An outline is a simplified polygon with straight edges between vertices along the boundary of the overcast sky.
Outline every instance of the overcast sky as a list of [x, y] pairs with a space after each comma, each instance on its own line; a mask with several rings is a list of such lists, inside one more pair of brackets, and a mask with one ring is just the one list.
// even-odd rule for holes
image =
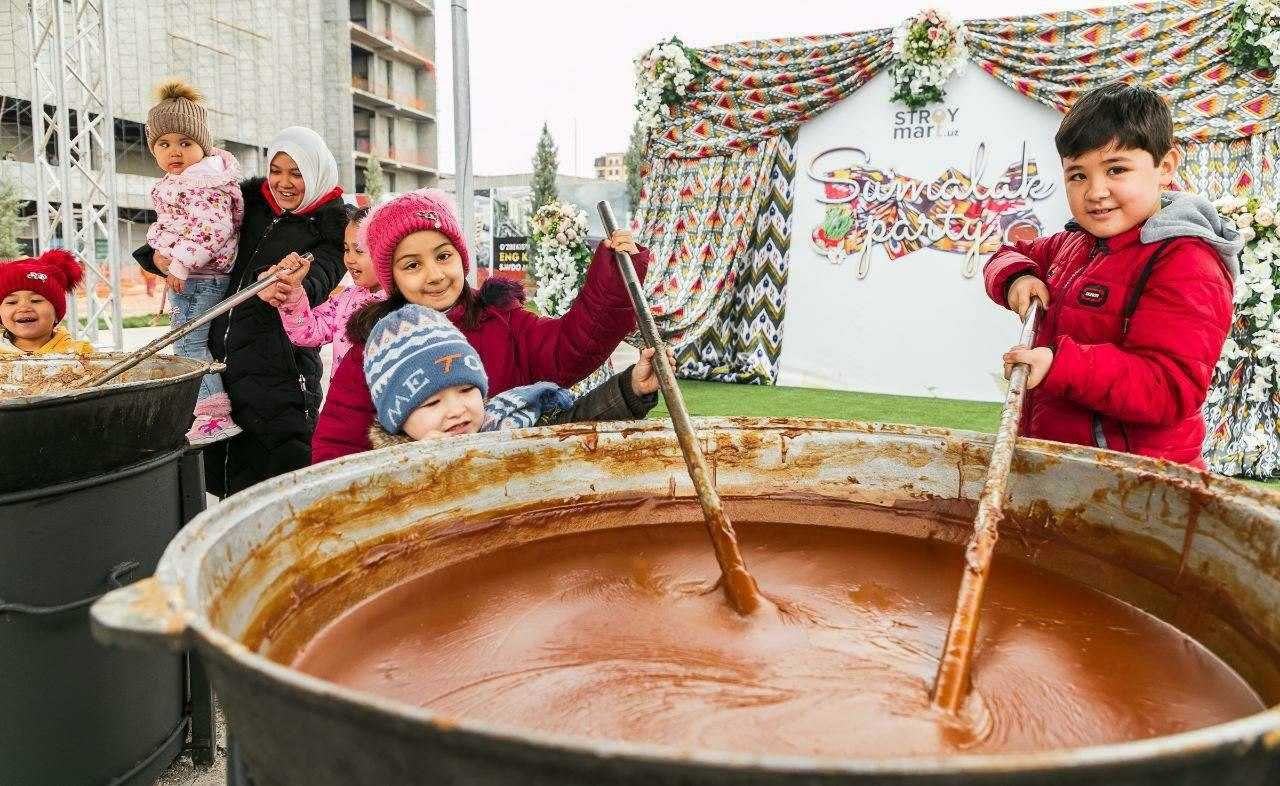
[[[1042, 11], [1115, 5], [1107, 0], [939, 0], [935, 3], [796, 0], [558, 0], [546, 3], [523, 0], [469, 0], [473, 164], [476, 174], [504, 174], [529, 171], [538, 132], [546, 121], [558, 146], [561, 173], [590, 176], [593, 156], [625, 149], [633, 119], [633, 58], [652, 44], [673, 34], [694, 47], [755, 39], [844, 32], [891, 26], [920, 8], [932, 5], [964, 19], [1028, 14]], [[453, 80], [450, 0], [436, 0], [440, 171], [454, 171]]]

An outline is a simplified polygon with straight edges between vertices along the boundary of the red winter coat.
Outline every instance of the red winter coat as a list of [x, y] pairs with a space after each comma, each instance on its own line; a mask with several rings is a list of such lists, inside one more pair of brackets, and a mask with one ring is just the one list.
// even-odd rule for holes
[[1122, 314], [1146, 262], [1164, 242], [1144, 244], [1138, 226], [1109, 239], [1098, 239], [1083, 231], [1069, 231], [1000, 248], [983, 269], [987, 293], [997, 303], [1005, 307], [1008, 287], [1017, 276], [1030, 273], [1047, 282], [1051, 303], [1036, 334], [1035, 346], [1050, 346], [1055, 353], [1049, 372], [1037, 388], [1028, 394], [1022, 427], [1026, 436], [1101, 447], [1165, 459], [1204, 468], [1201, 453], [1206, 430], [1201, 410], [1211, 378], [1233, 318], [1231, 272], [1209, 242], [1191, 236], [1169, 240], [1147, 280], [1125, 331]]
[[[456, 306], [446, 314], [478, 352], [488, 377], [490, 395], [534, 382], [549, 381], [566, 388], [580, 381], [604, 363], [626, 335], [636, 328], [634, 311], [610, 250], [602, 242], [597, 248], [578, 297], [565, 315], [555, 319], [540, 317], [525, 309], [520, 300], [510, 295], [483, 310], [477, 327], [469, 330], [460, 324], [464, 308]], [[367, 433], [376, 415], [363, 370], [363, 345], [354, 345], [334, 374], [312, 441], [312, 464], [371, 449]], [[643, 280], [650, 259], [647, 249], [632, 256], [638, 276]], [[503, 291], [496, 278], [481, 287], [480, 297], [490, 299]]]

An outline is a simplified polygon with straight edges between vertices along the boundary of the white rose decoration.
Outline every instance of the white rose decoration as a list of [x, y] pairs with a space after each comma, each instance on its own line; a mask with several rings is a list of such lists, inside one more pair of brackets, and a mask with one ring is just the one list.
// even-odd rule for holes
[[1262, 207], [1254, 214], [1254, 223], [1262, 227], [1268, 227], [1273, 225], [1275, 221], [1275, 214], [1270, 208]]

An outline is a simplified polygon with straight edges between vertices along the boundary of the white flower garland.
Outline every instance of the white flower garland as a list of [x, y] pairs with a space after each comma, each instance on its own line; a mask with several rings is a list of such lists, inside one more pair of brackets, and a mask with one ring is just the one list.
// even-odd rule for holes
[[894, 29], [892, 49], [894, 60], [890, 67], [894, 83], [893, 99], [901, 102], [912, 108], [919, 108], [942, 99], [945, 95], [943, 87], [951, 76], [962, 71], [968, 55], [966, 43], [967, 32], [963, 24], [955, 22], [947, 13], [934, 9], [926, 9], [903, 22]]
[[635, 59], [635, 87], [637, 98], [635, 106], [638, 113], [638, 124], [647, 134], [667, 120], [674, 116], [674, 106], [683, 101], [690, 90], [692, 83], [707, 70], [695, 51], [684, 45], [676, 36], [667, 41], [658, 44]]
[[1229, 47], [1227, 59], [1238, 67], [1247, 70], [1272, 70], [1273, 80], [1280, 78], [1280, 3], [1275, 0], [1244, 0], [1239, 2], [1229, 24]]
[[[1244, 394], [1247, 401], [1258, 404], [1269, 401], [1280, 392], [1280, 300], [1276, 297], [1280, 287], [1280, 235], [1276, 206], [1262, 203], [1256, 198], [1225, 196], [1215, 202], [1215, 206], [1225, 219], [1235, 223], [1247, 242], [1240, 258], [1241, 273], [1235, 284], [1234, 302], [1237, 319], [1245, 322], [1244, 331], [1235, 331], [1227, 340], [1217, 368], [1220, 373], [1230, 372], [1242, 359], [1250, 358], [1257, 365], [1251, 382]], [[1215, 388], [1210, 395], [1222, 396], [1222, 388]]]
[[552, 202], [538, 209], [531, 221], [533, 252], [530, 268], [537, 289], [533, 299], [540, 312], [546, 316], [557, 317], [566, 312], [581, 288], [591, 256], [587, 243], [588, 221], [584, 211], [571, 204]]
[[[573, 204], [553, 202], [540, 207], [530, 221], [532, 249], [530, 271], [537, 286], [533, 299], [535, 305], [542, 314], [549, 317], [558, 317], [567, 312], [581, 290], [592, 255], [587, 243], [589, 226], [586, 213]], [[611, 362], [607, 359], [604, 364], [570, 389], [575, 396], [581, 396], [606, 381], [612, 374]]]

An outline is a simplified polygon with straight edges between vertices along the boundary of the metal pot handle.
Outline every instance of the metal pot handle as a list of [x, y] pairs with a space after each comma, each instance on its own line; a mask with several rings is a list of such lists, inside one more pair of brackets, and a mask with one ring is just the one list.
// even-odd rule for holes
[[[38, 616], [56, 615], [88, 606], [108, 593], [104, 592], [72, 602], [53, 606], [38, 606], [0, 600], [0, 614], [9, 613]], [[139, 568], [141, 564], [135, 561], [126, 561], [113, 566], [107, 575], [107, 583], [114, 588], [122, 588], [121, 578]]]
[[166, 649], [177, 653], [187, 649], [186, 608], [177, 589], [163, 584], [153, 576], [108, 593], [93, 604], [90, 612], [91, 630], [95, 639], [104, 644], [136, 649]]

